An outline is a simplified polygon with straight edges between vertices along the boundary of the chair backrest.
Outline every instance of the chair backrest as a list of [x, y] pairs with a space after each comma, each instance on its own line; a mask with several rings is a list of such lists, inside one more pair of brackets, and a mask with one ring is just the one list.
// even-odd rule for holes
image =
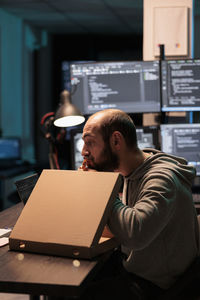
[[[199, 277], [200, 277], [200, 254], [193, 262], [185, 272], [179, 278], [172, 287], [171, 287], [162, 294], [159, 298], [159, 300], [173, 300], [177, 299], [177, 296], [186, 289], [187, 289], [187, 287], [191, 285], [194, 280]], [[200, 215], [197, 215], [198, 225], [199, 230], [198, 234], [199, 238], [198, 242], [199, 244], [199, 250], [200, 248]]]
[[198, 234], [199, 238], [199, 252], [200, 250], [200, 215], [197, 215], [198, 224], [199, 232], [199, 236]]

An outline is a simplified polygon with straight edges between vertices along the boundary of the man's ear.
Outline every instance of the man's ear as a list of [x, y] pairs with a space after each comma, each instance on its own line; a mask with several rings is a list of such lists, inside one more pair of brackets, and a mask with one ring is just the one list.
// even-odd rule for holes
[[115, 148], [119, 148], [121, 146], [122, 140], [123, 139], [122, 134], [118, 131], [114, 131], [111, 136], [110, 141], [112, 147]]

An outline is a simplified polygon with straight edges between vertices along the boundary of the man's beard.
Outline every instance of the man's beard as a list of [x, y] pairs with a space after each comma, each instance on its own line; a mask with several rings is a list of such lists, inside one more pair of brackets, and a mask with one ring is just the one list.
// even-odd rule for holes
[[93, 166], [89, 166], [89, 167], [98, 171], [112, 172], [117, 169], [118, 169], [119, 165], [119, 160], [118, 156], [114, 153], [113, 152], [110, 146], [109, 144], [106, 148], [105, 146], [100, 156], [101, 158], [102, 156], [102, 161], [97, 163], [96, 164], [92, 158]]

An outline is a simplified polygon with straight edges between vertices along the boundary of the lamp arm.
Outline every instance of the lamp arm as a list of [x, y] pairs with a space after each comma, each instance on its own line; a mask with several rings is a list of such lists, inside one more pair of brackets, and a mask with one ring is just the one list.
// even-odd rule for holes
[[53, 146], [55, 145], [51, 142], [49, 142], [49, 159], [50, 169], [60, 169], [60, 167], [58, 161], [58, 156], [56, 147]]

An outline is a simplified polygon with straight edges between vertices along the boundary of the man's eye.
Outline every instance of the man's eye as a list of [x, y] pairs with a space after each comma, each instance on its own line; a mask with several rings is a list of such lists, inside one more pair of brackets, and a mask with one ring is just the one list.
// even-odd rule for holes
[[85, 141], [86, 146], [91, 146], [92, 144], [92, 142], [91, 141], [87, 141], [86, 143]]

